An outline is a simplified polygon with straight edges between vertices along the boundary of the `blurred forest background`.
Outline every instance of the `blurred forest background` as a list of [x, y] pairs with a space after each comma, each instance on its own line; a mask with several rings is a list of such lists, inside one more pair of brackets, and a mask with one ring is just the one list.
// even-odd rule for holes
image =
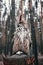
[[[17, 26], [16, 20], [17, 21], [18, 21], [20, 12], [19, 13], [20, 9], [21, 7], [23, 10], [23, 15], [26, 21], [28, 21], [28, 24], [32, 34], [33, 48], [33, 50], [34, 48], [37, 53], [37, 55], [41, 57], [42, 55], [43, 57], [43, 0], [20, 0], [16, 1], [18, 0], [0, 0], [0, 56], [3, 52], [6, 56], [6, 53], [8, 55], [12, 55], [12, 48], [13, 42], [12, 44], [13, 33], [14, 33]], [[21, 4], [21, 1], [23, 1], [22, 4], [23, 5], [19, 5]], [[35, 53], [34, 52], [34, 54], [35, 54]]]

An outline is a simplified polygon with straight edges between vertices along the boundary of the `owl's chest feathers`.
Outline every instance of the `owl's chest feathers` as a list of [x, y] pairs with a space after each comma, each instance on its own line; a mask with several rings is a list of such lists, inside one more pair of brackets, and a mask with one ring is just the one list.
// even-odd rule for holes
[[17, 33], [17, 34], [20, 39], [21, 42], [23, 43], [24, 38], [28, 37], [27, 36], [27, 31], [25, 30], [20, 29], [22, 30]]

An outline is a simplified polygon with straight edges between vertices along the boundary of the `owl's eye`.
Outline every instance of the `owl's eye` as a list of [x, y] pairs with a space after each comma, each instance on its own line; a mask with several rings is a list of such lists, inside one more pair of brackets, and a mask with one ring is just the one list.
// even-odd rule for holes
[[19, 27], [19, 25], [16, 26]]

